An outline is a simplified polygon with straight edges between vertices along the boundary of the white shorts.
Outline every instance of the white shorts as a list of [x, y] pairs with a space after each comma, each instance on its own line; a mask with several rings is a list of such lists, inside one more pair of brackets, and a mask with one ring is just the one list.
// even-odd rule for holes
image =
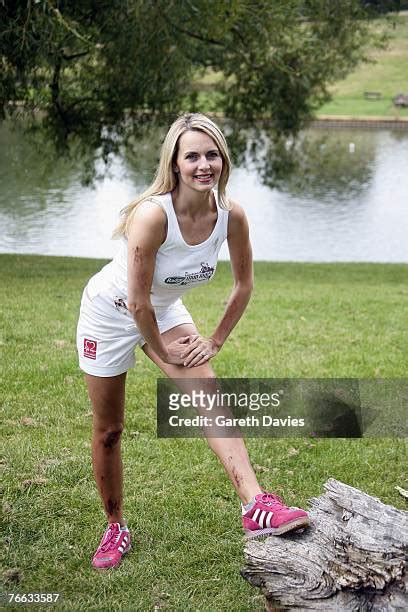
[[[135, 347], [143, 346], [146, 342], [136, 326], [133, 318], [127, 309], [124, 301], [103, 291], [91, 299], [86, 288], [83, 293], [77, 330], [77, 347], [79, 358], [79, 366], [85, 372], [94, 376], [105, 377], [115, 376], [123, 373], [135, 365]], [[154, 309], [160, 334], [180, 324], [189, 323], [193, 324], [193, 320], [180, 298], [168, 308]]]

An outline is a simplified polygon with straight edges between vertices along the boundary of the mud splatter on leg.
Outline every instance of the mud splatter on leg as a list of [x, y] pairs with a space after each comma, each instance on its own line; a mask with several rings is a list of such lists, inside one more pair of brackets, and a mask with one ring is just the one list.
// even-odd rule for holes
[[108, 514], [108, 516], [111, 516], [119, 511], [120, 505], [118, 501], [114, 499], [110, 498], [109, 498], [106, 504], [106, 510]]
[[237, 468], [234, 465], [232, 468], [232, 474], [234, 479], [235, 485], [236, 483], [237, 488], [240, 488], [243, 481], [243, 477], [242, 476], [239, 472]]
[[111, 431], [113, 432], [108, 432], [104, 440], [104, 448], [109, 449], [113, 449], [119, 441], [121, 433], [121, 431]]

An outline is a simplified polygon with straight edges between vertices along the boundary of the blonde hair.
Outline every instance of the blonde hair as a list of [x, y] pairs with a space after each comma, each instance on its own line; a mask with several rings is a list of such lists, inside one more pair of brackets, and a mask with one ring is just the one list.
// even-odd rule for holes
[[153, 197], [173, 191], [178, 183], [178, 176], [173, 167], [178, 153], [178, 146], [180, 137], [189, 130], [200, 131], [208, 135], [216, 143], [223, 161], [222, 171], [218, 183], [218, 201], [221, 208], [229, 210], [231, 206], [226, 195], [226, 187], [231, 170], [231, 163], [227, 144], [223, 133], [213, 121], [203, 114], [199, 113], [188, 113], [177, 118], [169, 129], [162, 145], [159, 164], [152, 184], [139, 196], [129, 204], [121, 210], [122, 219], [114, 231], [113, 237], [117, 238], [127, 235], [130, 225], [132, 213], [140, 203]]

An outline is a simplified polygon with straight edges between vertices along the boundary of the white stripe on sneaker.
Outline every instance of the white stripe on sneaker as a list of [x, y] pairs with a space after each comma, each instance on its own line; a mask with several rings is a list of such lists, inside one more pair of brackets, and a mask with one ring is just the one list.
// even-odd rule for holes
[[261, 528], [264, 528], [264, 519], [267, 513], [265, 512], [267, 511], [262, 511], [260, 517], [258, 521], [258, 525], [259, 524]]
[[271, 527], [271, 521], [273, 516], [273, 512], [269, 512], [268, 515], [266, 522], [266, 527], [269, 528]]
[[259, 508], [257, 509], [256, 509], [252, 517], [252, 520], [257, 521], [257, 517], [258, 517], [261, 511]]
[[124, 552], [124, 548], [121, 546], [119, 546], [118, 549], [122, 554]]

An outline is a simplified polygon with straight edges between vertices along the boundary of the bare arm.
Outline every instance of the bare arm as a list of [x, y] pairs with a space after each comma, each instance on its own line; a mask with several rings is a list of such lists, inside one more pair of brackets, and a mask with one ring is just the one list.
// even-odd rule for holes
[[234, 280], [234, 286], [229, 298], [223, 317], [211, 337], [219, 349], [222, 346], [232, 330], [240, 319], [249, 301], [253, 287], [253, 271], [252, 250], [249, 237], [249, 231], [248, 224], [244, 210], [237, 204], [234, 205], [229, 215], [228, 236], [228, 244], [232, 269]]
[[138, 328], [146, 341], [164, 362], [181, 364], [180, 351], [175, 355], [170, 347], [166, 347], [161, 337], [158, 327], [154, 309], [151, 303], [150, 294], [156, 259], [157, 251], [166, 238], [166, 216], [163, 210], [158, 206], [149, 202], [145, 202], [138, 206], [134, 213], [128, 239], [128, 308], [132, 315]]
[[[229, 298], [225, 311], [213, 334], [207, 339], [199, 337], [189, 345], [186, 352], [185, 365], [192, 366], [200, 365], [218, 352], [241, 317], [249, 301], [253, 286], [253, 276], [252, 251], [249, 236], [248, 224], [244, 210], [235, 202], [229, 214], [228, 233], [228, 244], [234, 281], [234, 286]], [[207, 357], [201, 357], [203, 352]]]

